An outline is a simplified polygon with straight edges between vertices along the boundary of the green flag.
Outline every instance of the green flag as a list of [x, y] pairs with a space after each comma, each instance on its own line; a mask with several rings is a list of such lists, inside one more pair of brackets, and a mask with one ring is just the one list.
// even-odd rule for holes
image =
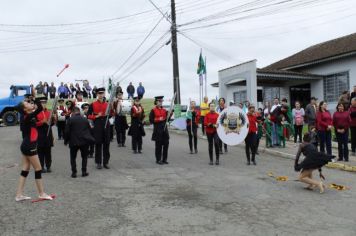
[[112, 86], [112, 80], [113, 79], [109, 78], [108, 89], [108, 93], [111, 94]]
[[202, 54], [202, 52], [200, 52], [199, 60], [198, 63], [197, 74], [201, 75], [206, 73], [206, 69], [204, 60]]

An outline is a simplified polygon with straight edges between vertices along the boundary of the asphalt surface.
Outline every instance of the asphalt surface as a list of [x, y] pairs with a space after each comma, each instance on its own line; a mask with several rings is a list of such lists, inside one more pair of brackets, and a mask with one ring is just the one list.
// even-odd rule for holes
[[[207, 140], [199, 140], [199, 152], [196, 156], [189, 153], [186, 135], [171, 134], [169, 153], [169, 165], [160, 166], [155, 164], [154, 151], [154, 143], [150, 140], [151, 132], [147, 129], [147, 135], [144, 139], [143, 154], [134, 156], [129, 148], [131, 140], [129, 136], [126, 148], [118, 148], [114, 141], [111, 145], [110, 170], [95, 170], [94, 159], [89, 159], [88, 166], [89, 176], [85, 178], [79, 177], [75, 179], [70, 178], [69, 149], [63, 145], [62, 141], [56, 141], [53, 151], [53, 173], [43, 175], [46, 192], [57, 194], [57, 200], [38, 203], [25, 202], [19, 203], [14, 201], [17, 183], [20, 171], [20, 134], [17, 127], [1, 127], [0, 132], [0, 191], [1, 195], [0, 208], [0, 235], [146, 235], [310, 235], [356, 235], [356, 174], [324, 168], [324, 173], [327, 179], [326, 184], [335, 183], [348, 186], [351, 190], [339, 191], [328, 189], [323, 195], [316, 191], [303, 190], [304, 184], [295, 181], [297, 174], [293, 169], [293, 160], [262, 153], [257, 157], [258, 166], [246, 166], [244, 152], [241, 147], [229, 147], [229, 152], [221, 157], [221, 166], [208, 166]], [[25, 193], [35, 198], [34, 173], [30, 172]], [[279, 182], [266, 174], [271, 171], [277, 176], [289, 176], [288, 182]], [[80, 155], [76, 164], [80, 166]]]

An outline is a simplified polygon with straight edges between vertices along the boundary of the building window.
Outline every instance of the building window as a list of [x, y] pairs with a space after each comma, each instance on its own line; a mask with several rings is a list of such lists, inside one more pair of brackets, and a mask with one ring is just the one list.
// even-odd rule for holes
[[234, 99], [235, 104], [242, 103], [246, 101], [247, 99], [247, 91], [245, 90], [243, 91], [235, 92], [233, 93]]
[[334, 74], [326, 76], [325, 75], [323, 82], [323, 86], [324, 100], [330, 103], [331, 102], [337, 102], [339, 98], [340, 95], [345, 91], [349, 91], [349, 72], [343, 72], [341, 73]]
[[280, 98], [280, 88], [278, 87], [264, 87], [263, 90], [263, 99], [266, 103], [267, 101], [270, 102], [274, 102], [272, 101], [276, 98]]

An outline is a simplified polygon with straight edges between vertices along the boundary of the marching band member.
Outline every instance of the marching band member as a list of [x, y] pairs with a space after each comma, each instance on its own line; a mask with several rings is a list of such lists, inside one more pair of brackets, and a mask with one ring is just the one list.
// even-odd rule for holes
[[97, 165], [97, 169], [102, 169], [102, 167], [109, 169], [108, 165], [110, 157], [110, 152], [109, 148], [110, 144], [110, 124], [109, 122], [105, 125], [107, 118], [105, 113], [109, 104], [104, 100], [105, 92], [105, 88], [97, 88], [97, 100], [90, 105], [88, 113], [88, 118], [94, 121], [94, 135], [96, 144], [95, 147], [95, 161]]
[[113, 105], [113, 107], [115, 114], [115, 125], [117, 141], [118, 147], [125, 147], [126, 135], [126, 131], [128, 128], [126, 114], [124, 114], [122, 110], [123, 108], [123, 103], [122, 105], [123, 99], [123, 94], [122, 92], [118, 92], [117, 94], [117, 98]]
[[189, 139], [189, 143], [190, 153], [193, 154], [193, 136], [194, 138], [194, 149], [195, 153], [198, 153], [197, 146], [197, 131], [200, 119], [200, 114], [199, 110], [196, 109], [196, 105], [195, 101], [191, 101], [190, 106], [190, 110], [187, 112], [186, 117], [186, 121], [187, 125], [186, 127], [188, 134]]
[[57, 107], [57, 126], [58, 140], [61, 140], [63, 137], [64, 139], [64, 133], [65, 129], [66, 119], [65, 115], [68, 111], [67, 107], [64, 104], [64, 100], [65, 99], [61, 98], [57, 100], [59, 105]]
[[134, 97], [134, 103], [131, 109], [131, 125], [129, 131], [129, 135], [133, 136], [132, 137], [132, 149], [134, 154], [138, 153], [142, 153], [142, 138], [145, 134], [144, 132], [143, 123], [145, 116], [144, 110], [140, 103], [140, 101], [139, 97]]
[[[256, 165], [255, 154], [256, 156], [256, 149], [257, 133], [256, 135], [257, 129], [257, 118], [255, 114], [255, 106], [251, 104], [250, 104], [248, 108], [247, 116], [249, 121], [248, 133], [245, 139], [245, 148], [247, 160], [247, 165], [250, 165], [251, 160], [253, 164]], [[250, 150], [251, 152], [252, 158], [250, 158]]]
[[[90, 129], [90, 133], [94, 138], [94, 124], [92, 120], [88, 119], [88, 113], [90, 105], [87, 103], [85, 103], [81, 106], [85, 119], [86, 117], [89, 123]], [[94, 156], [94, 154], [95, 142], [93, 143], [89, 143], [89, 149], [88, 158], [93, 158]]]
[[155, 141], [155, 148], [156, 164], [162, 165], [165, 164], [169, 164], [167, 161], [168, 156], [169, 138], [169, 134], [167, 124], [167, 117], [169, 114], [169, 118], [173, 115], [173, 111], [171, 111], [168, 115], [168, 111], [162, 107], [163, 97], [165, 96], [156, 96], [155, 99], [155, 107], [151, 110], [149, 118], [150, 122], [154, 127], [152, 136], [152, 140]]
[[[48, 126], [48, 121], [54, 117], [50, 117], [50, 111], [48, 111], [46, 107], [47, 103], [47, 97], [41, 97], [37, 99], [42, 103], [43, 109], [38, 115], [37, 113], [37, 124], [36, 122], [38, 133], [38, 140], [37, 142], [38, 154], [42, 168], [42, 173], [51, 173], [52, 155], [51, 150], [53, 146], [53, 137], [52, 130], [51, 126], [52, 126], [54, 122], [50, 122], [51, 124], [52, 125]], [[49, 133], [47, 136], [48, 130], [49, 129], [50, 129]]]
[[24, 138], [21, 145], [22, 159], [22, 168], [21, 175], [19, 181], [16, 195], [15, 199], [17, 202], [32, 199], [24, 195], [23, 196], [25, 182], [30, 170], [30, 166], [32, 166], [35, 172], [35, 180], [38, 193], [40, 199], [52, 200], [52, 197], [45, 193], [43, 189], [43, 184], [41, 172], [41, 165], [37, 153], [37, 144], [38, 134], [36, 122], [37, 122], [37, 116], [43, 109], [41, 104], [37, 99], [36, 105], [31, 101], [24, 101], [19, 104], [18, 108], [19, 112], [23, 114], [23, 127]]
[[216, 128], [217, 128], [216, 124], [219, 117], [219, 115], [215, 110], [215, 104], [210, 102], [209, 107], [210, 111], [206, 115], [204, 119], [204, 125], [206, 129], [205, 129], [208, 141], [210, 164], [211, 165], [213, 165], [213, 146], [215, 146], [216, 161], [216, 165], [219, 165], [219, 139]]
[[[219, 104], [217, 108], [216, 109], [217, 113], [219, 113], [223, 111], [226, 107], [225, 103], [225, 99], [224, 98], [220, 98], [218, 101]], [[228, 151], [227, 146], [228, 145], [224, 143], [224, 146], [222, 140], [219, 137], [219, 146], [220, 154], [223, 154], [222, 147], [223, 145], [224, 147], [224, 150], [226, 154]]]

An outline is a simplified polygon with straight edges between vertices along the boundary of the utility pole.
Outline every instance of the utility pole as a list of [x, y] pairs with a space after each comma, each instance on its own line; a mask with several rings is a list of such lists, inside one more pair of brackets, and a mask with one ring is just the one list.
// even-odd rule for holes
[[172, 43], [171, 43], [173, 59], [173, 86], [174, 90], [177, 94], [175, 100], [175, 104], [181, 104], [180, 90], [179, 73], [178, 55], [177, 40], [177, 32], [176, 19], [175, 0], [171, 0], [171, 17], [172, 21], [171, 30], [171, 35]]

